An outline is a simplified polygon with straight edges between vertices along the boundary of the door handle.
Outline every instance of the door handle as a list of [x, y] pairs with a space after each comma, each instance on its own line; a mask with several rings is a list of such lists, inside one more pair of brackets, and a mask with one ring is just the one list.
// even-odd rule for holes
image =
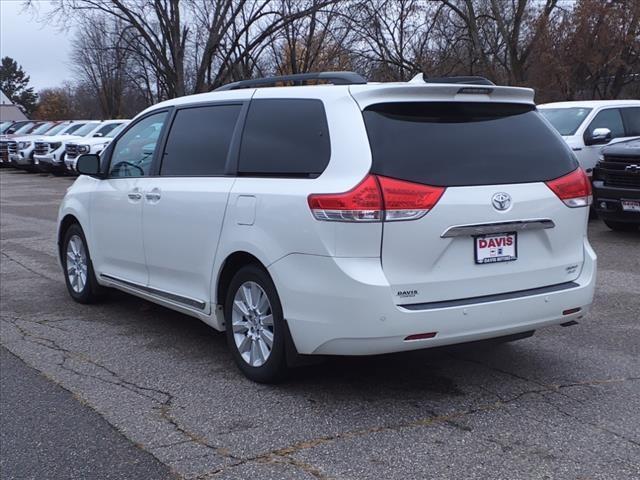
[[142, 195], [139, 191], [135, 190], [133, 190], [127, 194], [128, 198], [133, 201], [138, 201], [142, 199]]
[[159, 188], [155, 188], [150, 191], [144, 194], [147, 201], [153, 202], [158, 202], [161, 198], [161, 194]]

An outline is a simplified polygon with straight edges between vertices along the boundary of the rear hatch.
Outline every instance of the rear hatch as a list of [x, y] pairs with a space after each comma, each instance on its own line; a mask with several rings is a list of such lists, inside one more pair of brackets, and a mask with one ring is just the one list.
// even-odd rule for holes
[[384, 195], [384, 179], [397, 179], [416, 185], [426, 185], [443, 188], [441, 195], [425, 214], [417, 219], [385, 214], [381, 254], [382, 267], [392, 287], [396, 304], [416, 304], [470, 298], [538, 288], [570, 282], [579, 276], [583, 260], [583, 239], [586, 233], [590, 188], [572, 153], [560, 136], [549, 127], [532, 104], [488, 101], [420, 101], [414, 96], [408, 100], [371, 103], [364, 107], [363, 114], [372, 155], [372, 172], [379, 180]]

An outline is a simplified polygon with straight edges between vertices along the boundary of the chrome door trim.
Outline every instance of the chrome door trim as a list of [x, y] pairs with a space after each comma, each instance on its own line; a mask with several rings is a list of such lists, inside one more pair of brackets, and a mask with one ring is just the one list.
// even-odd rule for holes
[[526, 231], [547, 229], [556, 227], [554, 223], [551, 219], [529, 219], [513, 221], [484, 223], [460, 225], [452, 226], [448, 228], [441, 234], [441, 238], [449, 238], [463, 236], [469, 236], [520, 231]]
[[202, 301], [164, 291], [125, 280], [105, 274], [100, 274], [100, 277], [123, 286], [141, 291], [141, 292], [157, 296], [189, 308], [196, 309], [204, 311], [206, 307], [206, 303]]

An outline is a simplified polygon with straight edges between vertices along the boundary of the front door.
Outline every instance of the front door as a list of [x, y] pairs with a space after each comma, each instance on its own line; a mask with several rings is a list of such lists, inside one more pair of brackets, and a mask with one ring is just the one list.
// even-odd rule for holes
[[160, 112], [143, 118], [130, 127], [117, 141], [112, 151], [107, 179], [100, 182], [92, 198], [91, 236], [94, 240], [94, 247], [92, 252], [96, 274], [143, 285], [148, 285], [148, 274], [144, 249], [142, 224], [143, 194], [140, 183], [144, 177], [149, 175], [159, 135], [167, 116], [167, 112]]

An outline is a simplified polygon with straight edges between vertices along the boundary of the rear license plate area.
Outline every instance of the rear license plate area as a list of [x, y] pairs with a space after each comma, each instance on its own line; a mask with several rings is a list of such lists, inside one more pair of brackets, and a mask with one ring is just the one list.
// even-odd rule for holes
[[483, 264], [507, 262], [517, 260], [517, 232], [491, 234], [474, 237], [474, 255], [476, 264]]

